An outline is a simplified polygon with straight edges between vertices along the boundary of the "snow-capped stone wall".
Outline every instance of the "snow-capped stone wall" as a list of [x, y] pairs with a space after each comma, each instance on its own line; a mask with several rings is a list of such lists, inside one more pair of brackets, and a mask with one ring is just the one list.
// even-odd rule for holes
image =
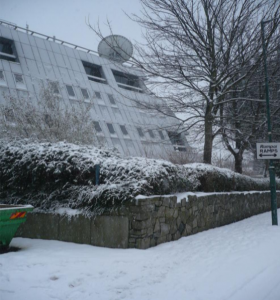
[[[146, 249], [160, 244], [166, 242], [177, 240], [182, 237], [213, 228], [232, 223], [257, 214], [270, 210], [270, 192], [245, 192], [243, 193], [222, 193], [212, 194], [202, 193], [195, 195], [189, 195], [179, 201], [176, 196], [168, 196], [142, 197], [135, 199], [116, 211], [96, 217], [87, 217], [74, 211], [66, 211], [54, 214], [50, 213], [32, 213], [28, 215], [26, 223], [22, 225], [17, 235], [30, 238], [52, 239], [115, 248], [131, 248]], [[280, 199], [280, 191], [276, 194]]]
[[[267, 192], [222, 193], [213, 194], [201, 193], [194, 195], [190, 195], [178, 201], [176, 196], [164, 197], [154, 197], [138, 199], [135, 206], [129, 206], [130, 217], [129, 248], [136, 248], [145, 249], [166, 242], [177, 240], [182, 237], [213, 228], [229, 224], [257, 214], [259, 214], [270, 210], [270, 191]], [[280, 199], [280, 192], [277, 192], [278, 199]], [[278, 207], [280, 207], [279, 202], [278, 200]]]

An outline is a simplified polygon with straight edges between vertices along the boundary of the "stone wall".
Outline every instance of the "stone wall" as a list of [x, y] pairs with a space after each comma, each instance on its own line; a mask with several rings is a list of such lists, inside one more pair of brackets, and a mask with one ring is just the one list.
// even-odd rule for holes
[[[94, 219], [89, 219], [81, 215], [69, 217], [51, 214], [43, 214], [33, 213], [28, 216], [26, 224], [21, 227], [17, 235], [25, 237], [61, 240], [107, 247], [118, 248], [131, 248], [146, 249], [160, 244], [166, 242], [177, 240], [182, 237], [197, 233], [208, 229], [217, 227], [232, 223], [257, 214], [265, 212], [270, 210], [270, 192], [258, 192], [254, 193], [223, 193], [200, 196], [188, 196], [188, 199], [182, 199], [179, 203], [176, 196], [164, 197], [153, 197], [142, 199], [136, 199], [129, 203], [114, 213], [98, 217]], [[277, 193], [279, 199], [280, 193]]]
[[16, 236], [39, 239], [55, 240], [85, 244], [90, 244], [95, 246], [99, 246], [113, 248], [128, 248], [129, 225], [128, 218], [124, 216], [101, 216], [91, 219], [81, 215], [72, 216], [49, 213], [41, 213], [35, 212], [27, 214], [27, 221], [19, 227]]
[[[188, 196], [188, 201], [184, 199], [177, 203], [177, 197], [163, 197], [165, 198], [156, 197], [144, 199], [139, 199], [135, 206], [129, 206], [130, 214], [129, 247], [145, 249], [166, 242], [177, 240], [182, 237], [213, 228], [232, 223], [257, 214], [265, 212], [270, 210], [270, 192], [255, 193], [235, 193], [225, 194], [221, 193], [203, 196]], [[277, 193], [279, 199], [280, 193]]]

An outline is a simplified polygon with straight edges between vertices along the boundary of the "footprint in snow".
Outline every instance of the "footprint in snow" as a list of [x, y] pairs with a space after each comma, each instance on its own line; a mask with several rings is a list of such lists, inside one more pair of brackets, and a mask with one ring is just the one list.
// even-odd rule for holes
[[51, 275], [50, 280], [55, 281], [59, 279], [60, 278], [56, 276], [52, 276]]
[[70, 283], [69, 282], [69, 287], [72, 288], [79, 286], [82, 284], [83, 279], [80, 278], [76, 280]]

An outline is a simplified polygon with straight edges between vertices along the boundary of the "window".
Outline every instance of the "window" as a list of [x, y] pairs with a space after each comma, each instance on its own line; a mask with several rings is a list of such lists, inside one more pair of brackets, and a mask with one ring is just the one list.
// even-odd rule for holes
[[163, 141], [165, 139], [162, 131], [158, 131], [160, 137]]
[[26, 88], [23, 75], [21, 74], [16, 74], [14, 73], [13, 75], [14, 77], [16, 88], [21, 90], [22, 89], [26, 90]]
[[108, 126], [109, 131], [111, 134], [115, 134], [115, 131], [113, 125], [111, 123], [107, 123], [107, 128]]
[[89, 80], [101, 83], [106, 83], [106, 80], [104, 75], [103, 74], [102, 67], [94, 64], [82, 61], [84, 68]]
[[148, 132], [151, 138], [155, 138], [155, 136], [152, 130], [150, 129], [149, 128]]
[[4, 59], [10, 61], [16, 62], [17, 60], [17, 56], [15, 48], [14, 43], [13, 41], [2, 37], [0, 37], [0, 59]]
[[102, 131], [102, 129], [99, 123], [100, 122], [95, 121], [93, 122], [94, 126], [94, 127], [97, 133], [101, 133]]
[[137, 130], [140, 137], [144, 137], [144, 134], [141, 128], [138, 127]]
[[121, 72], [114, 70], [112, 70], [114, 76], [116, 81], [117, 82], [119, 87], [129, 90], [140, 92], [142, 92], [142, 87], [141, 89], [139, 79], [137, 76]]
[[53, 126], [53, 122], [51, 116], [49, 114], [45, 114], [44, 117], [45, 122], [47, 126], [51, 128]]
[[101, 94], [100, 92], [96, 92], [95, 90], [95, 95], [97, 99], [102, 99]]
[[8, 122], [14, 122], [15, 120], [15, 116], [14, 111], [15, 110], [6, 108], [5, 110], [4, 108], [4, 113], [5, 121]]
[[139, 84], [139, 78], [136, 76], [129, 74], [123, 73], [118, 71], [112, 70], [114, 76], [117, 82], [122, 84], [134, 87], [140, 87]]
[[125, 134], [127, 137], [128, 133], [128, 132], [125, 126], [124, 125], [120, 125], [121, 130], [124, 136]]
[[83, 88], [81, 88], [81, 91], [83, 96], [85, 100], [88, 99], [89, 99], [89, 95], [87, 89]]
[[173, 132], [167, 131], [168, 135], [171, 142], [174, 146], [174, 150], [184, 152], [186, 151], [186, 149], [184, 141], [180, 133], [171, 131]]
[[60, 93], [59, 89], [59, 85], [58, 82], [49, 82], [49, 88], [52, 93], [55, 94], [59, 95]]
[[176, 145], [176, 147], [174, 144], [174, 150], [177, 151], [182, 152], [186, 152], [187, 151], [185, 146], [180, 146]]
[[70, 85], [66, 85], [66, 87], [69, 97], [75, 97], [75, 93], [73, 87]]
[[5, 83], [6, 82], [5, 78], [4, 73], [1, 69], [0, 72], [0, 83]]
[[109, 100], [112, 105], [116, 105], [116, 103], [113, 95], [109, 94], [108, 95]]
[[23, 75], [21, 74], [14, 74], [14, 77], [16, 85], [19, 84], [21, 85], [22, 83], [24, 86], [24, 82]]
[[170, 140], [173, 145], [184, 145], [184, 142], [180, 133], [172, 131], [168, 131], [168, 135]]

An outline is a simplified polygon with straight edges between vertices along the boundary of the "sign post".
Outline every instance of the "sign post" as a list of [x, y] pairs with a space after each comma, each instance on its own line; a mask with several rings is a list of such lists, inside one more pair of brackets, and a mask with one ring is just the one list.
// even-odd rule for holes
[[275, 176], [275, 172], [273, 163], [273, 159], [280, 159], [280, 143], [274, 143], [270, 142], [272, 143], [257, 143], [257, 159], [266, 160], [270, 160], [269, 170], [270, 178], [271, 201], [272, 223], [272, 225], [278, 225], [277, 210], [276, 186]]
[[[266, 106], [267, 116], [268, 134], [269, 144], [270, 142], [272, 147], [272, 131], [270, 113], [269, 88], [267, 68], [266, 46], [265, 41], [265, 25], [274, 20], [262, 20], [261, 23], [261, 31], [263, 50], [264, 69], [265, 81]], [[275, 153], [277, 158], [277, 153], [272, 151], [273, 152], [265, 153], [259, 153], [263, 155], [262, 156], [258, 156], [258, 158], [266, 159], [270, 159], [269, 170], [270, 178], [271, 200], [272, 221], [272, 225], [278, 225], [277, 210], [276, 188], [275, 175], [275, 171], [272, 158], [273, 159], [275, 159]], [[268, 154], [273, 154], [274, 157], [269, 156], [263, 156]]]

